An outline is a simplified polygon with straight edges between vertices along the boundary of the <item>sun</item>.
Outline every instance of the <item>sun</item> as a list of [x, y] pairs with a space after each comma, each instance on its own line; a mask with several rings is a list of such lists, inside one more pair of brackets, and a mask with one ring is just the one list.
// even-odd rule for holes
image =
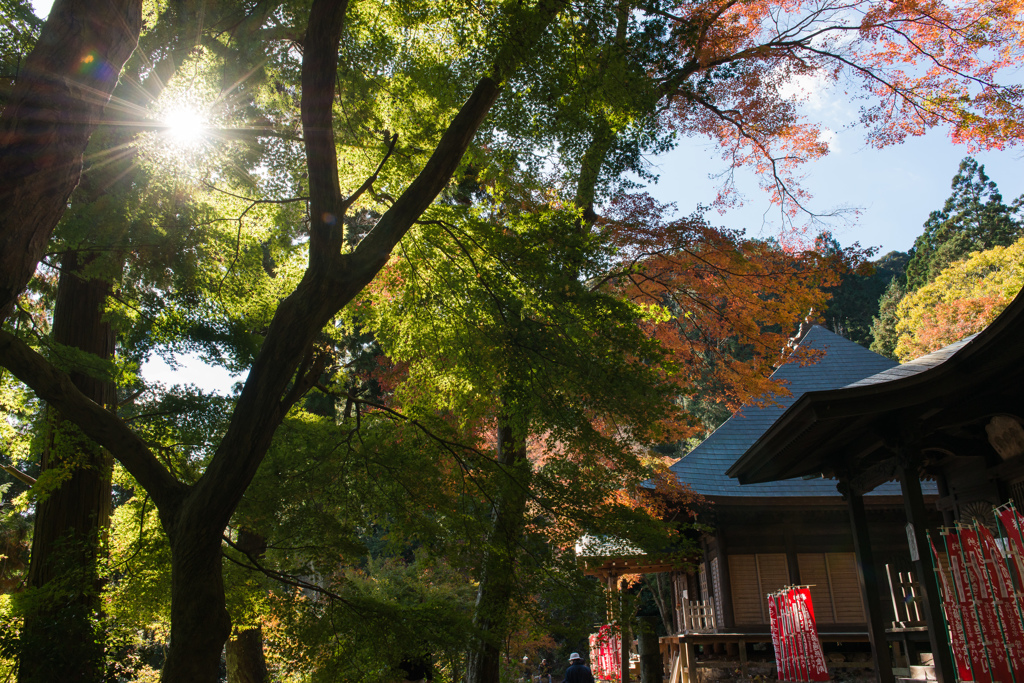
[[161, 119], [166, 127], [165, 134], [171, 143], [180, 147], [192, 147], [198, 144], [203, 138], [207, 129], [207, 122], [204, 116], [194, 109], [187, 107], [177, 107], [166, 112]]
[[218, 116], [214, 98], [206, 98], [194, 88], [184, 90], [169, 87], [164, 90], [159, 101], [155, 101], [144, 125], [150, 132], [140, 140], [140, 150], [145, 158], [154, 163], [165, 172], [170, 172], [177, 176], [198, 176], [206, 172], [216, 157], [218, 137]]

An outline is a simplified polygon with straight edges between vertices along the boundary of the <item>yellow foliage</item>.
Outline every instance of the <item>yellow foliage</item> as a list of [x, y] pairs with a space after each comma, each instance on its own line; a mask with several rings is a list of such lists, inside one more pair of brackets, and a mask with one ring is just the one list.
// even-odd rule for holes
[[935, 280], [903, 298], [897, 308], [898, 321], [896, 329], [899, 337], [895, 351], [901, 363], [940, 348], [982, 330], [997, 317], [1024, 286], [1024, 237], [1010, 246], [998, 247], [975, 253], [943, 270]]

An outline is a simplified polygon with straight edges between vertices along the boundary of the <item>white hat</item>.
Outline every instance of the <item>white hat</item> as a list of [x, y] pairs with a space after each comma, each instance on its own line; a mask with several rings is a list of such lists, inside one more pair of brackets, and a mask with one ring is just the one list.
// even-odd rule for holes
[[569, 661], [570, 663], [575, 660], [582, 660], [581, 656], [578, 653], [574, 652], [570, 655]]

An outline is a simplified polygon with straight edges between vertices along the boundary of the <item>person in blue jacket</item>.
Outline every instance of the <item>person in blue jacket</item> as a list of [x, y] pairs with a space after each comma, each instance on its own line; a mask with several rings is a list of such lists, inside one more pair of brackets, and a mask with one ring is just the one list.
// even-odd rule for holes
[[564, 683], [595, 683], [591, 670], [584, 664], [582, 659], [579, 654], [574, 652], [570, 657], [570, 664], [565, 674]]

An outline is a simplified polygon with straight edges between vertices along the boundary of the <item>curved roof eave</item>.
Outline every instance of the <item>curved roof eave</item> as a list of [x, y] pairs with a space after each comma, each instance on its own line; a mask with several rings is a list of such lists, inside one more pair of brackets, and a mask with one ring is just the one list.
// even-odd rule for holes
[[[803, 444], [794, 452], [786, 452], [794, 443], [824, 421], [865, 417], [876, 418], [885, 414], [923, 404], [922, 397], [934, 401], [988, 381], [1015, 363], [1019, 365], [1024, 354], [1024, 292], [1021, 292], [993, 322], [981, 332], [910, 362], [837, 389], [808, 392], [797, 399], [771, 427], [727, 470], [726, 474], [744, 484], [773, 481], [783, 478], [813, 474], [817, 463], [804, 457], [813, 444]], [[791, 463], [806, 462], [806, 467], [767, 467], [779, 458]]]

